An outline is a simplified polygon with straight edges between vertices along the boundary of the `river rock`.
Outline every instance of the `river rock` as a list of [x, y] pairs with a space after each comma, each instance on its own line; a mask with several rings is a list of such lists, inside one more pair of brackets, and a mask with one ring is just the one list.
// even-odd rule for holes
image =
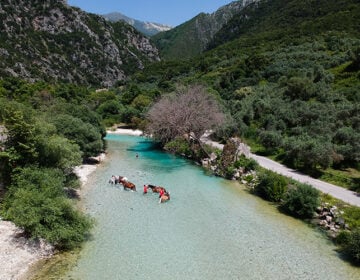
[[327, 214], [326, 218], [325, 218], [327, 223], [331, 223], [333, 218], [332, 216], [328, 215]]

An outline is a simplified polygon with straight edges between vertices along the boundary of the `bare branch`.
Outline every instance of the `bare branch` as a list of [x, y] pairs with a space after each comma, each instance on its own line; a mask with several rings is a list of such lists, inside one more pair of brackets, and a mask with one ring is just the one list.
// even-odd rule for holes
[[190, 135], [190, 133], [198, 139], [202, 136], [205, 131], [209, 129], [215, 129], [223, 124], [225, 120], [225, 116], [221, 111], [217, 101], [208, 93], [204, 87], [197, 85], [186, 88], [178, 88], [176, 92], [172, 94], [164, 96], [155, 104], [150, 109], [147, 116], [149, 121], [147, 129], [155, 138], [165, 143], [179, 136]]

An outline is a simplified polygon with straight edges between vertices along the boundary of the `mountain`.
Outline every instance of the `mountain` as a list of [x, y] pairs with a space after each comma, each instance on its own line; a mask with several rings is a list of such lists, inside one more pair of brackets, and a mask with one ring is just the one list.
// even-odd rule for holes
[[124, 79], [135, 71], [143, 68], [146, 63], [159, 60], [158, 51], [146, 38], [131, 26], [123, 22], [111, 23], [107, 21], [102, 17], [92, 14], [86, 13], [79, 9], [67, 5], [66, 1], [19, 0], [15, 1], [9, 0], [1, 0], [0, 5], [0, 18], [1, 22], [0, 31], [0, 77], [13, 76], [23, 78], [30, 81], [43, 80], [47, 81], [68, 82], [89, 85], [111, 86]]
[[172, 27], [167, 25], [151, 22], [146, 22], [130, 18], [118, 12], [112, 12], [114, 13], [109, 13], [101, 16], [112, 22], [116, 22], [122, 20], [133, 26], [135, 29], [144, 34], [148, 36], [152, 36], [160, 32], [167, 31], [171, 29], [172, 29]]
[[357, 16], [357, 12], [360, 6], [358, 0], [343, 0], [339, 1], [331, 0], [316, 0], [300, 1], [296, 2], [292, 0], [272, 0], [270, 1], [260, 1], [250, 4], [244, 9], [225, 24], [222, 27], [213, 38], [212, 42], [208, 46], [209, 49], [214, 48], [228, 42], [250, 34], [267, 34], [269, 39], [275, 39], [285, 35], [290, 37], [309, 36], [328, 31], [348, 31], [354, 34], [358, 34], [360, 26]]
[[210, 14], [202, 13], [190, 20], [168, 31], [157, 34], [151, 38], [152, 42], [156, 45], [160, 52], [162, 58], [167, 59], [189, 58], [199, 54], [205, 49], [214, 36], [234, 15], [238, 13], [246, 6], [251, 3], [259, 1], [257, 0], [239, 0], [231, 3], [220, 8], [215, 12]]

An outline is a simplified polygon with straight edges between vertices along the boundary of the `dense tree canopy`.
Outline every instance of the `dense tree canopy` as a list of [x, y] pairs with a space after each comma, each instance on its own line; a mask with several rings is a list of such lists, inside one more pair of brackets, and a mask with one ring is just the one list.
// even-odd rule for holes
[[[86, 89], [73, 86], [62, 86], [43, 83], [32, 84], [16, 79], [0, 80], [0, 122], [2, 134], [0, 145], [0, 176], [1, 186], [5, 186], [6, 192], [5, 197], [1, 197], [0, 215], [5, 218], [14, 221], [16, 225], [24, 229], [27, 234], [34, 238], [45, 238], [60, 249], [70, 249], [78, 245], [86, 239], [92, 224], [90, 219], [77, 211], [68, 197], [69, 189], [79, 186], [74, 181], [73, 167], [81, 164], [84, 157], [96, 155], [103, 149], [105, 130], [101, 121], [101, 117], [88, 106], [96, 106], [90, 97], [90, 92]], [[70, 100], [65, 102], [64, 96]]]

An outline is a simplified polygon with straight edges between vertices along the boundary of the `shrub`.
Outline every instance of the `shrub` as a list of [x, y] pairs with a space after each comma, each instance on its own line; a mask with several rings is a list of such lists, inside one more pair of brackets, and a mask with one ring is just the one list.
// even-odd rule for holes
[[320, 195], [319, 191], [315, 189], [309, 185], [303, 184], [298, 183], [294, 188], [289, 189], [285, 196], [280, 208], [284, 211], [296, 217], [305, 218], [309, 218], [313, 217], [314, 212], [320, 203], [319, 195]]
[[259, 181], [254, 190], [257, 194], [267, 200], [275, 202], [278, 202], [283, 198], [286, 191], [288, 182], [287, 181], [284, 177], [278, 174], [268, 170], [260, 172], [259, 173]]
[[225, 169], [224, 174], [225, 178], [230, 179], [234, 176], [235, 170], [235, 169], [232, 165], [230, 166], [229, 166]]
[[18, 173], [14, 176], [12, 185], [9, 188], [2, 205], [2, 215], [7, 219], [11, 220], [18, 226], [24, 229], [27, 234], [32, 238], [44, 238], [60, 249], [71, 249], [77, 246], [85, 239], [91, 228], [91, 220], [74, 209], [69, 200], [65, 197], [64, 188], [65, 177], [58, 170], [32, 167], [18, 170]]
[[184, 139], [180, 138], [176, 138], [176, 139], [169, 142], [164, 146], [164, 149], [177, 154], [184, 155], [189, 157], [193, 155], [192, 154], [191, 148], [188, 142]]
[[246, 158], [243, 154], [234, 164], [234, 167], [237, 168], [242, 167], [244, 168], [246, 172], [253, 170], [254, 170], [258, 167], [258, 163], [253, 159]]
[[83, 153], [83, 156], [86, 157], [93, 156], [99, 154], [103, 147], [101, 136], [101, 133], [92, 125], [81, 120], [81, 119], [64, 114], [60, 114], [53, 117], [50, 121], [57, 127], [58, 133], [73, 141], [79, 145], [80, 149]]
[[346, 232], [344, 231], [340, 233], [336, 239], [337, 242], [340, 246], [340, 251], [341, 251], [352, 258], [356, 263], [360, 264], [360, 228], [356, 228], [356, 229], [350, 232]]
[[356, 228], [360, 228], [360, 208], [355, 206], [348, 206], [343, 209], [344, 212], [343, 217], [350, 228], [351, 229]]

